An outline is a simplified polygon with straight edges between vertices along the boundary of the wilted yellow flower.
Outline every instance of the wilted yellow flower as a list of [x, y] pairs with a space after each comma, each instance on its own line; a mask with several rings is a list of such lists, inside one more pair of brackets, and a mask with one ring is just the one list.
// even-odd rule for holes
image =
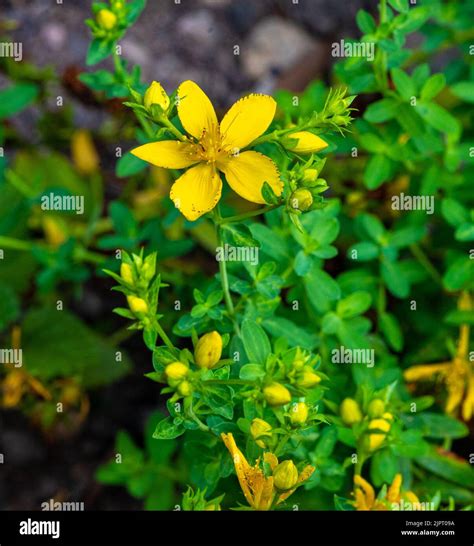
[[73, 161], [77, 169], [81, 174], [88, 175], [98, 172], [100, 160], [93, 141], [89, 132], [84, 129], [79, 129], [74, 132], [71, 142], [71, 153]]
[[313, 197], [311, 193], [308, 189], [304, 188], [298, 188], [290, 197], [290, 205], [295, 209], [302, 211], [306, 211], [310, 208], [313, 203]]
[[134, 280], [133, 275], [133, 270], [131, 265], [127, 263], [123, 262], [121, 265], [120, 270], [120, 275], [124, 281], [131, 285], [133, 285]]
[[252, 437], [255, 441], [258, 446], [262, 448], [268, 447], [266, 445], [265, 439], [272, 437], [271, 431], [272, 429], [271, 425], [262, 419], [258, 418], [254, 418], [252, 422], [250, 428], [250, 433]]
[[[421, 364], [408, 368], [404, 373], [404, 377], [407, 382], [414, 382], [434, 379], [438, 374], [447, 387], [447, 394], [445, 409], [447, 414], [456, 415], [460, 409], [463, 421], [469, 421], [474, 413], [474, 372], [472, 363], [469, 359], [469, 345], [470, 327], [466, 324], [460, 325], [458, 345], [456, 354], [452, 360], [435, 364]], [[458, 309], [462, 311], [469, 311], [473, 309], [472, 299], [468, 292], [463, 292], [458, 299]]]
[[350, 426], [361, 421], [363, 416], [357, 401], [351, 398], [347, 398], [343, 400], [340, 406], [340, 414], [343, 421], [346, 425]]
[[246, 200], [256, 203], [265, 203], [261, 193], [264, 182], [268, 183], [276, 195], [281, 195], [283, 188], [278, 169], [272, 160], [266, 156], [254, 151], [242, 151], [267, 130], [275, 115], [276, 103], [271, 96], [253, 94], [238, 101], [232, 106], [219, 125], [215, 111], [209, 99], [196, 83], [187, 80], [178, 87], [178, 115], [185, 130], [190, 136], [181, 141], [169, 140], [150, 143], [134, 149], [132, 153], [141, 159], [157, 166], [172, 169], [188, 169], [172, 186], [170, 196], [181, 213], [189, 220], [193, 221], [214, 208], [221, 197], [222, 183], [219, 172], [223, 173], [232, 189]]
[[168, 379], [173, 380], [179, 380], [183, 379], [187, 376], [189, 372], [189, 368], [183, 363], [178, 361], [173, 363], [168, 364], [165, 369], [165, 373]]
[[359, 475], [354, 475], [354, 495], [355, 499], [353, 503], [357, 511], [377, 511], [398, 510], [399, 508], [392, 505], [400, 503], [402, 499], [411, 503], [411, 510], [424, 509], [418, 498], [413, 492], [409, 491], [401, 492], [402, 478], [402, 474], [396, 474], [384, 497], [380, 498], [380, 494], [376, 497], [374, 489], [370, 483]]
[[217, 331], [213, 331], [202, 336], [197, 342], [194, 353], [196, 365], [201, 368], [211, 369], [219, 362], [222, 352], [222, 338]]
[[146, 314], [148, 311], [148, 306], [145, 300], [136, 296], [132, 295], [130, 295], [126, 297], [130, 308], [132, 312], [138, 315], [141, 314]]
[[274, 483], [276, 488], [282, 491], [286, 491], [291, 489], [295, 486], [298, 481], [298, 471], [292, 460], [285, 460], [276, 466], [276, 467], [273, 471]]
[[291, 395], [288, 389], [284, 386], [276, 382], [274, 382], [267, 386], [263, 390], [264, 398], [270, 405], [274, 406], [278, 406], [286, 404], [291, 401]]
[[[308, 131], [299, 131], [288, 135], [288, 139], [284, 145], [289, 150], [296, 153], [315, 153], [327, 147], [329, 145], [325, 141], [318, 136]], [[298, 142], [291, 142], [295, 140]]]
[[96, 19], [99, 26], [106, 30], [112, 30], [116, 26], [117, 22], [117, 16], [111, 11], [107, 9], [101, 9], [97, 14]]
[[166, 92], [162, 86], [159, 82], [153, 81], [146, 91], [144, 95], [144, 104], [145, 108], [149, 109], [153, 104], [159, 105], [163, 110], [167, 110], [169, 106], [170, 102], [169, 98]]
[[308, 417], [309, 410], [307, 405], [303, 402], [300, 402], [293, 404], [290, 410], [290, 419], [291, 423], [297, 425], [301, 425], [305, 423]]
[[[311, 476], [315, 468], [309, 465], [305, 467], [299, 475], [297, 474], [297, 479], [292, 488], [283, 492], [279, 491], [275, 488], [274, 475], [267, 477], [259, 465], [260, 460], [257, 460], [255, 466], [250, 466], [242, 452], [238, 449], [233, 436], [230, 432], [229, 434], [221, 434], [222, 439], [233, 459], [235, 469], [241, 488], [248, 503], [254, 510], [269, 510], [273, 504], [277, 505], [287, 499], [296, 489], [300, 485]], [[273, 474], [278, 467], [278, 459], [272, 452], [266, 452], [263, 457], [265, 461], [270, 467]], [[283, 481], [283, 472], [281, 477]]]

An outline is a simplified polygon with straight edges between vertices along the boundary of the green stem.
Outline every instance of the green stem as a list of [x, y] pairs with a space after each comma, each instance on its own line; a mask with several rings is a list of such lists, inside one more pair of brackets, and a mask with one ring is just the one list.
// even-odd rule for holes
[[415, 244], [411, 244], [409, 248], [413, 255], [424, 268], [433, 279], [437, 283], [443, 287], [443, 279], [424, 252], [418, 244], [414, 243]]
[[268, 205], [259, 209], [240, 214], [241, 215], [236, 215], [224, 218], [220, 218], [218, 222], [219, 225], [223, 225], [226, 224], [239, 222], [243, 220], [264, 214], [279, 207], [281, 205]]
[[28, 251], [32, 250], [33, 246], [31, 242], [9, 237], [4, 236], [0, 236], [0, 247], [4, 248], [8, 248], [13, 250]]
[[167, 335], [160, 324], [158, 320], [157, 322], [156, 320], [155, 325], [156, 330], [161, 338], [169, 349], [173, 349], [175, 348], [169, 337]]
[[256, 382], [248, 380], [243, 380], [233, 379], [231, 380], [207, 380], [203, 382], [207, 385], [209, 384], [224, 385], [254, 385], [257, 383]]
[[188, 141], [187, 137], [180, 132], [172, 123], [168, 118], [164, 116], [160, 116], [159, 121], [175, 136], [181, 141]]

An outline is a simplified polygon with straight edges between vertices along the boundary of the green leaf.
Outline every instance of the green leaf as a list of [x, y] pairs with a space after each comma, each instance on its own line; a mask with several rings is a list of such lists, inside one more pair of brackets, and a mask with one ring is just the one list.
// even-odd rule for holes
[[399, 94], [404, 100], [408, 101], [416, 95], [416, 91], [415, 86], [410, 76], [400, 68], [393, 68], [391, 72], [392, 79]]
[[389, 449], [382, 449], [377, 451], [372, 458], [370, 471], [371, 481], [375, 486], [380, 486], [386, 483], [391, 483], [396, 475], [399, 471], [399, 457]]
[[233, 224], [229, 223], [227, 224], [223, 224], [222, 228], [228, 243], [237, 247], [260, 247], [260, 243], [253, 237], [248, 227], [244, 224]]
[[271, 186], [265, 181], [263, 184], [261, 192], [263, 198], [266, 203], [274, 205], [279, 203], [280, 199], [276, 195], [273, 190]]
[[391, 161], [385, 155], [373, 155], [368, 162], [364, 174], [364, 183], [369, 190], [373, 190], [376, 189], [389, 179], [391, 171]]
[[11, 287], [0, 282], [0, 332], [4, 329], [19, 316], [20, 310], [20, 303], [18, 297]]
[[423, 121], [417, 113], [414, 107], [413, 107], [408, 104], [400, 104], [397, 112], [396, 119], [403, 129], [410, 135], [416, 137], [420, 137], [423, 133]]
[[376, 28], [376, 24], [374, 19], [371, 14], [366, 11], [361, 9], [357, 12], [356, 19], [357, 24], [361, 31], [365, 34], [371, 34], [375, 32]]
[[1, 91], [0, 92], [0, 119], [11, 117], [18, 113], [28, 106], [29, 104], [35, 100], [38, 94], [38, 87], [31, 83], [17, 83]]
[[409, 10], [408, 0], [388, 0], [389, 4], [397, 11], [404, 13], [407, 13]]
[[182, 424], [175, 424], [172, 417], [168, 416], [163, 419], [157, 423], [153, 436], [154, 439], [163, 440], [168, 440], [176, 438], [182, 435], [185, 431], [185, 430]]
[[389, 245], [398, 248], [402, 248], [408, 246], [421, 240], [425, 234], [425, 226], [421, 225], [419, 226], [410, 226], [403, 228], [397, 230], [391, 233], [389, 237]]
[[381, 265], [381, 271], [382, 277], [389, 291], [395, 296], [401, 298], [406, 298], [409, 293], [409, 284], [405, 276], [400, 269], [399, 264], [385, 259]]
[[128, 152], [120, 158], [117, 162], [116, 167], [116, 173], [119, 178], [123, 178], [137, 174], [145, 169], [148, 165], [146, 162], [135, 156], [129, 152]]
[[347, 254], [348, 258], [355, 260], [362, 261], [369, 261], [374, 259], [378, 257], [380, 251], [379, 246], [371, 242], [367, 241], [363, 241], [353, 245], [348, 249]]
[[455, 439], [464, 437], [468, 435], [469, 431], [466, 425], [456, 419], [449, 416], [430, 412], [423, 412], [407, 418], [409, 427], [420, 431], [425, 436], [432, 438], [442, 439], [449, 438]]
[[386, 232], [382, 222], [376, 215], [365, 213], [360, 215], [358, 219], [362, 225], [365, 232], [369, 237], [375, 241], [380, 242], [384, 236]]
[[474, 276], [474, 260], [470, 260], [468, 256], [462, 256], [452, 263], [446, 272], [443, 278], [443, 283], [446, 289], [453, 291], [464, 289], [473, 284]]
[[419, 465], [435, 474], [465, 487], [474, 488], [474, 471], [470, 465], [451, 458], [446, 456], [441, 455], [433, 449], [430, 454], [416, 459]]
[[263, 326], [274, 338], [283, 337], [287, 340], [290, 346], [299, 346], [308, 350], [312, 350], [316, 346], [318, 339], [316, 335], [295, 324], [291, 321], [282, 317], [274, 316], [263, 321]]
[[381, 330], [387, 340], [389, 344], [394, 350], [398, 352], [402, 350], [403, 344], [403, 337], [401, 329], [399, 324], [395, 316], [386, 312], [382, 312], [379, 317], [379, 322]]
[[387, 121], [392, 119], [397, 116], [397, 110], [400, 103], [394, 99], [390, 98], [384, 98], [373, 103], [369, 105], [364, 114], [364, 119], [372, 123], [379, 123]]
[[110, 42], [95, 38], [90, 44], [87, 52], [86, 63], [89, 66], [94, 65], [106, 59], [113, 51], [113, 42]]
[[446, 79], [443, 73], [439, 73], [433, 75], [426, 81], [421, 90], [420, 98], [423, 100], [429, 101], [437, 96], [446, 85]]
[[441, 207], [441, 211], [443, 216], [448, 223], [453, 227], [457, 227], [469, 220], [469, 214], [466, 208], [460, 203], [456, 200], [451, 198], [446, 198], [442, 200]]
[[323, 312], [328, 311], [331, 303], [332, 302], [339, 299], [341, 295], [340, 287], [337, 283], [329, 274], [322, 270], [313, 267], [312, 271], [304, 278], [304, 282], [309, 301], [311, 302], [318, 311]]
[[459, 241], [474, 241], [474, 223], [467, 222], [460, 225], [456, 230], [455, 235], [455, 239]]
[[466, 81], [462, 81], [464, 82], [459, 82], [452, 85], [450, 89], [453, 94], [459, 98], [465, 101], [470, 103], [474, 102], [474, 82]]
[[239, 376], [240, 379], [248, 381], [255, 381], [261, 379], [265, 376], [265, 371], [261, 365], [257, 364], [246, 364], [240, 369]]
[[321, 436], [318, 442], [314, 451], [316, 456], [319, 458], [325, 458], [330, 457], [335, 447], [337, 441], [338, 435], [337, 430], [335, 426], [329, 426], [321, 431]]
[[371, 305], [372, 299], [370, 293], [362, 291], [357, 291], [338, 302], [337, 307], [337, 313], [341, 318], [346, 319], [354, 317], [367, 311]]
[[440, 132], [449, 134], [457, 137], [460, 134], [461, 128], [460, 122], [446, 110], [437, 104], [433, 103], [419, 103], [416, 107], [416, 109], [419, 114], [427, 123]]
[[245, 318], [242, 324], [242, 339], [246, 353], [251, 363], [265, 364], [267, 358], [271, 352], [271, 347], [270, 342], [264, 330], [257, 324]]

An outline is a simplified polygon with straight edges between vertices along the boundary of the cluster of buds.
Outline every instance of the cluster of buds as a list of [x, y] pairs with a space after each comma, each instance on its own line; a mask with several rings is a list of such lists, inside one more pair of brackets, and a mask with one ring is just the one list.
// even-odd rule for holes
[[190, 374], [192, 374], [188, 366], [182, 362], [176, 361], [167, 365], [164, 372], [169, 386], [174, 389], [178, 395], [185, 398], [191, 395], [193, 391], [193, 387]]
[[296, 165], [291, 171], [289, 177], [289, 186], [291, 191], [288, 194], [286, 206], [289, 213], [297, 215], [312, 210], [319, 208], [324, 205], [324, 200], [321, 194], [328, 189], [328, 185], [325, 179], [321, 178], [320, 174], [325, 165], [326, 159], [319, 159], [312, 156], [308, 161], [303, 164]]
[[[375, 451], [382, 445], [387, 435], [391, 428], [393, 420], [393, 415], [385, 411], [386, 405], [384, 401], [379, 398], [373, 398], [367, 406], [366, 415], [368, 421], [365, 439], [365, 445], [369, 452]], [[348, 426], [356, 425], [364, 420], [364, 415], [357, 401], [351, 398], [345, 398], [341, 404], [339, 409], [341, 418], [344, 424]]]
[[346, 91], [345, 89], [340, 88], [335, 90], [331, 89], [326, 100], [325, 106], [321, 112], [313, 114], [310, 124], [320, 128], [324, 127], [333, 130], [337, 130], [342, 134], [346, 128], [352, 121], [351, 113], [355, 109], [350, 107], [356, 96], [351, 96], [345, 97]]
[[314, 367], [319, 358], [307, 353], [298, 347], [289, 372], [286, 374], [291, 384], [298, 388], [303, 390], [310, 389], [318, 385], [321, 381], [321, 377], [315, 372]]
[[120, 37], [128, 25], [127, 16], [129, 15], [130, 9], [124, 0], [110, 0], [109, 4], [106, 8], [103, 3], [93, 3], [92, 8], [95, 18], [86, 20], [86, 24], [91, 28], [93, 36], [100, 40], [114, 41]]
[[205, 496], [206, 494], [206, 489], [203, 490], [197, 489], [196, 493], [190, 486], [188, 489], [183, 495], [182, 502], [182, 507], [183, 511], [221, 511], [221, 504], [224, 494], [211, 500], [206, 500]]

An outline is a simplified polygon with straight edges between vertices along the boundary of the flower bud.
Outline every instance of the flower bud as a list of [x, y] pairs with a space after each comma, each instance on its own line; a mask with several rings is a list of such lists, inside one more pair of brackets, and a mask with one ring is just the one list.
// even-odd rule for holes
[[202, 336], [197, 342], [194, 353], [196, 365], [200, 368], [212, 369], [219, 361], [222, 353], [222, 338], [217, 331], [213, 331]]
[[[368, 444], [371, 451], [378, 449], [384, 441], [388, 432], [390, 431], [391, 425], [385, 418], [379, 418], [373, 419], [369, 422], [369, 434]], [[383, 414], [388, 416], [392, 417], [391, 414]], [[370, 432], [372, 430], [376, 430], [376, 432]]]
[[265, 398], [269, 405], [274, 406], [278, 406], [288, 404], [291, 400], [291, 395], [288, 389], [284, 386], [277, 382], [273, 382], [262, 390]]
[[148, 306], [145, 300], [136, 296], [131, 295], [126, 297], [131, 311], [137, 315], [140, 314], [146, 314], [148, 311]]
[[361, 421], [363, 417], [360, 409], [358, 404], [355, 400], [350, 398], [345, 398], [341, 404], [340, 409], [341, 418], [345, 424], [350, 426]]
[[97, 14], [96, 19], [99, 26], [106, 30], [112, 30], [116, 26], [117, 22], [117, 16], [111, 11], [107, 9], [101, 9]]
[[276, 488], [282, 491], [286, 491], [291, 489], [297, 484], [298, 478], [298, 471], [292, 460], [287, 460], [277, 465], [273, 472], [274, 484]]
[[255, 418], [252, 422], [250, 428], [250, 433], [252, 437], [255, 441], [258, 446], [263, 448], [267, 447], [265, 440], [267, 438], [271, 438], [271, 432], [272, 428], [270, 424], [263, 420], [259, 418]]
[[76, 130], [72, 136], [71, 145], [71, 153], [73, 162], [80, 173], [86, 175], [92, 174], [98, 171], [99, 167], [99, 158], [93, 141], [89, 132], [83, 129]]
[[187, 381], [182, 381], [178, 386], [177, 391], [178, 389], [179, 394], [180, 394], [184, 397], [190, 396], [192, 393], [192, 388], [191, 384]]
[[168, 95], [159, 82], [153, 81], [146, 91], [144, 95], [144, 104], [145, 108], [150, 109], [153, 104], [159, 105], [163, 109], [161, 110], [165, 110], [169, 107], [170, 101]]
[[290, 203], [292, 208], [297, 209], [301, 211], [306, 211], [310, 208], [313, 203], [313, 199], [312, 195], [310, 191], [304, 188], [300, 188], [293, 192], [290, 198]]
[[173, 363], [168, 364], [165, 369], [165, 374], [169, 380], [180, 380], [185, 378], [189, 372], [189, 368], [184, 364], [178, 361]]
[[385, 403], [380, 399], [376, 398], [369, 403], [367, 412], [370, 418], [374, 418], [381, 417], [384, 412], [385, 407]]
[[297, 386], [303, 388], [307, 389], [315, 386], [321, 382], [321, 378], [311, 370], [304, 370], [298, 377], [296, 381]]
[[318, 177], [318, 173], [317, 169], [310, 168], [305, 170], [304, 173], [303, 177], [303, 181], [307, 183], [314, 182], [316, 181]]
[[309, 410], [307, 405], [303, 402], [299, 402], [292, 405], [290, 412], [290, 420], [292, 424], [297, 425], [302, 425], [306, 422], [308, 415]]
[[134, 281], [133, 274], [133, 270], [130, 264], [124, 262], [121, 264], [120, 271], [120, 275], [123, 280], [129, 284], [133, 285]]
[[[289, 134], [287, 140], [283, 142], [284, 146], [289, 150], [296, 153], [315, 153], [327, 147], [329, 145], [325, 141], [318, 136], [308, 131], [302, 131]], [[295, 145], [295, 140], [297, 141]]]

